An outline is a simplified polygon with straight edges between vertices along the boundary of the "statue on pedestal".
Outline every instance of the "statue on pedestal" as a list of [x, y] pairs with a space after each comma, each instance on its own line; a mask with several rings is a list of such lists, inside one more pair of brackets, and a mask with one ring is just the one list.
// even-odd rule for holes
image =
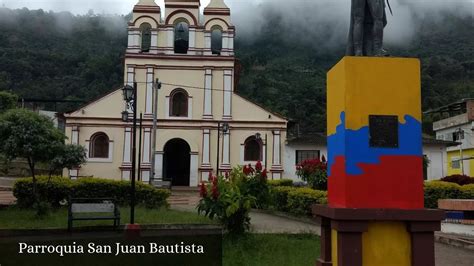
[[352, 0], [350, 29], [347, 48], [346, 55], [351, 56], [388, 56], [388, 52], [383, 49], [383, 39], [384, 29], [387, 24], [387, 18], [385, 10], [385, 0]]

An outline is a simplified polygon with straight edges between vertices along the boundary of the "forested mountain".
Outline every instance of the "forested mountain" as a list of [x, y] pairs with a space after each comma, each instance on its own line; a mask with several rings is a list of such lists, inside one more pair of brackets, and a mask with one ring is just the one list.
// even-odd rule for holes
[[[123, 59], [127, 41], [126, 24], [129, 16], [101, 16], [90, 14], [76, 17], [68, 13], [56, 13], [23, 9], [11, 10], [3, 8], [0, 12], [0, 90], [10, 90], [25, 98], [82, 100], [87, 101], [116, 88], [122, 83]], [[288, 26], [284, 25], [278, 14], [269, 12], [258, 34], [238, 36], [236, 42], [236, 52], [242, 67], [238, 92], [300, 123], [304, 131], [325, 131], [325, 74], [344, 54], [344, 42], [337, 43], [330, 48], [314, 45], [325, 40], [302, 41], [297, 38], [285, 38], [284, 32]], [[427, 110], [467, 97], [474, 97], [474, 18], [462, 18], [446, 14], [443, 20], [420, 19], [416, 40], [402, 48], [398, 46], [388, 47], [392, 54], [399, 56], [419, 57], [422, 61], [423, 108]], [[59, 111], [65, 111], [75, 108], [73, 104], [58, 105]]]

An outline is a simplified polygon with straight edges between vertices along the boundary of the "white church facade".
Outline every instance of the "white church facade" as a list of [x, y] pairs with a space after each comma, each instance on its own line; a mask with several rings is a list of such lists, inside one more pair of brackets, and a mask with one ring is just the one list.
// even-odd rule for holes
[[[222, 0], [212, 0], [200, 15], [200, 0], [165, 0], [164, 12], [153, 0], [140, 0], [133, 10], [133, 18], [128, 24], [128, 47], [125, 55], [124, 86], [138, 84], [138, 113], [143, 113], [142, 141], [138, 144], [141, 148], [140, 164], [142, 181], [157, 180], [170, 180], [174, 186], [196, 186], [202, 181], [207, 181], [209, 173], [230, 171], [232, 167], [261, 161], [266, 163], [270, 178], [277, 179], [284, 177], [284, 156], [288, 121], [280, 115], [270, 112], [239, 95], [235, 90], [236, 82], [236, 59], [234, 55], [234, 45], [235, 29], [231, 22], [230, 10]], [[66, 114], [66, 133], [71, 143], [83, 145], [88, 149], [88, 162], [80, 168], [67, 171], [71, 178], [90, 176], [122, 180], [130, 180], [132, 165], [132, 123], [122, 121], [121, 114], [127, 107], [123, 99], [121, 87], [107, 95], [73, 112]], [[155, 107], [157, 112], [156, 146], [153, 140], [153, 120]], [[157, 78], [162, 83], [161, 89], [157, 90], [155, 84]], [[226, 131], [218, 130], [225, 124]], [[152, 164], [155, 157], [154, 170]]]

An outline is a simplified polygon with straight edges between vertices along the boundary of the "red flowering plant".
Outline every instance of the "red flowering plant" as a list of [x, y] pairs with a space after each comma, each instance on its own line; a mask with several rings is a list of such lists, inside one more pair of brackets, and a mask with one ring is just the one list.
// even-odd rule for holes
[[242, 170], [243, 175], [243, 179], [246, 181], [243, 187], [245, 189], [246, 193], [251, 195], [255, 197], [256, 201], [253, 207], [262, 209], [266, 207], [270, 200], [270, 191], [267, 182], [267, 170], [263, 168], [262, 162], [258, 161], [255, 165], [255, 169], [250, 164], [245, 166]]
[[317, 158], [317, 159], [306, 160], [296, 166], [296, 174], [304, 181], [308, 183], [313, 189], [322, 190], [327, 190], [327, 164], [326, 160], [323, 155], [321, 159]]
[[249, 229], [250, 221], [249, 212], [255, 201], [254, 197], [245, 192], [243, 185], [245, 182], [236, 174], [237, 170], [233, 170], [228, 176], [228, 178], [212, 176], [211, 174], [208, 183], [201, 183], [200, 188], [201, 199], [197, 207], [199, 214], [203, 214], [211, 219], [216, 219], [232, 234], [240, 234]]

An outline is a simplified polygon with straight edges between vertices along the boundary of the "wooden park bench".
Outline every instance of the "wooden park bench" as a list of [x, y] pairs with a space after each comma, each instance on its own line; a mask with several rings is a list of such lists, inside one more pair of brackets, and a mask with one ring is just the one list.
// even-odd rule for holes
[[68, 230], [71, 231], [73, 226], [73, 221], [100, 220], [109, 220], [113, 221], [113, 225], [115, 230], [120, 224], [120, 212], [118, 208], [113, 199], [103, 198], [93, 198], [89, 199], [81, 198], [70, 198], [69, 202], [68, 215]]
[[445, 199], [441, 200], [438, 200], [438, 208], [446, 211], [446, 221], [451, 223], [474, 224], [474, 199]]

